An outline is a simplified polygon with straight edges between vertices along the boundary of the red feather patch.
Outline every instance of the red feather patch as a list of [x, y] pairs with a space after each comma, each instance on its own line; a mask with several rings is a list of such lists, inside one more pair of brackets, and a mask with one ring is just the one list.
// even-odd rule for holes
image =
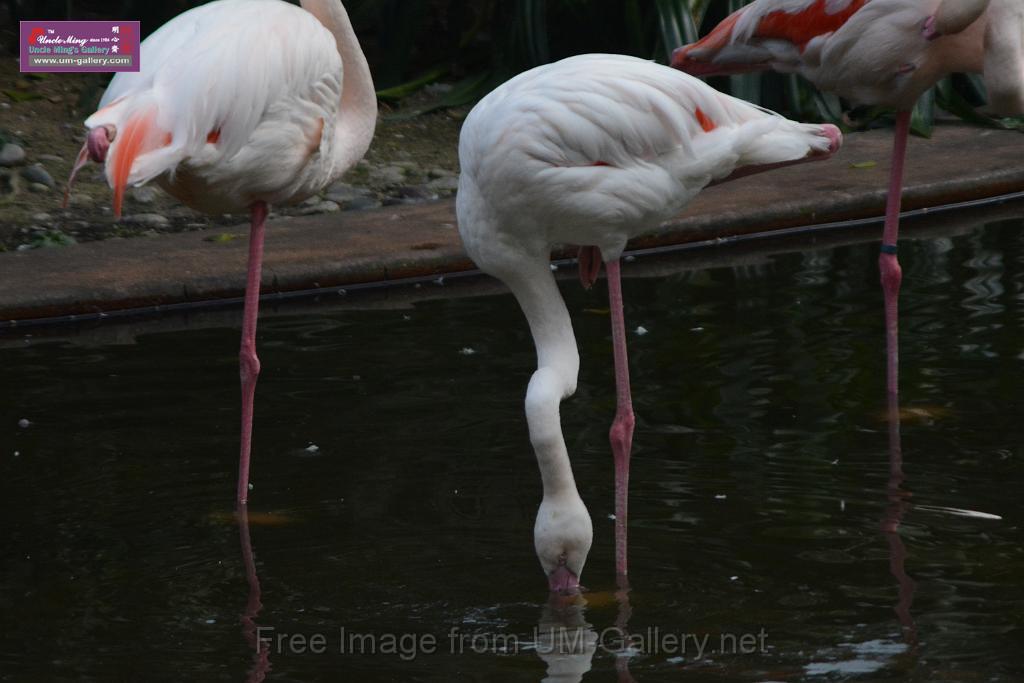
[[695, 111], [695, 117], [705, 132], [710, 132], [717, 128], [717, 124], [698, 107]]
[[848, 19], [866, 4], [867, 0], [852, 0], [846, 8], [830, 15], [826, 10], [826, 0], [817, 0], [801, 12], [791, 14], [783, 11], [771, 12], [762, 19], [754, 33], [754, 37], [786, 40], [802, 48], [815, 37], [835, 31], [845, 24]]

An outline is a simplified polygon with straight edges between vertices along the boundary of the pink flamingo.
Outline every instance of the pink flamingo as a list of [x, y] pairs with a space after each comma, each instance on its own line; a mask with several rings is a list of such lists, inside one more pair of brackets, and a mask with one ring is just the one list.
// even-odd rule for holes
[[260, 369], [255, 343], [265, 224], [270, 204], [298, 202], [326, 187], [363, 156], [375, 131], [377, 104], [370, 71], [344, 7], [339, 0], [302, 0], [301, 8], [280, 0], [218, 0], [180, 14], [148, 37], [141, 46], [142, 72], [117, 74], [101, 99], [100, 108], [84, 122], [90, 130], [68, 184], [69, 192], [76, 172], [89, 160], [104, 163], [107, 179], [114, 191], [114, 214], [120, 216], [125, 187], [153, 181], [188, 206], [211, 213], [248, 211], [252, 218], [241, 346], [242, 423], [237, 499], [241, 505], [247, 502], [255, 385]]
[[536, 552], [553, 591], [575, 590], [592, 541], [592, 522], [575, 485], [559, 419], [559, 403], [576, 391], [579, 357], [568, 312], [548, 265], [553, 243], [586, 245], [581, 254], [581, 275], [586, 285], [595, 281], [602, 258], [607, 268], [618, 407], [610, 435], [615, 463], [616, 569], [625, 578], [628, 469], [634, 421], [630, 394], [619, 258], [629, 238], [650, 230], [677, 213], [705, 186], [769, 168], [829, 157], [838, 149], [842, 137], [835, 126], [799, 124], [721, 93], [679, 71], [636, 58], [613, 55], [581, 55], [520, 74], [485, 97], [467, 116], [460, 138], [461, 179], [457, 199], [458, 226], [467, 251], [480, 268], [507, 283], [528, 319], [537, 351], [538, 368], [530, 380], [525, 403], [529, 432], [542, 475], [543, 495], [534, 530]]
[[757, 0], [730, 15], [702, 40], [674, 51], [672, 66], [695, 75], [733, 74], [771, 69], [802, 74], [822, 90], [832, 91], [859, 104], [888, 106], [898, 110], [879, 267], [884, 294], [887, 340], [887, 387], [890, 394], [898, 394], [898, 324], [897, 301], [902, 275], [897, 256], [897, 246], [903, 172], [912, 109], [919, 96], [941, 79], [952, 72], [983, 72], [992, 109], [1009, 115], [1024, 112], [1024, 5], [1018, 0]]

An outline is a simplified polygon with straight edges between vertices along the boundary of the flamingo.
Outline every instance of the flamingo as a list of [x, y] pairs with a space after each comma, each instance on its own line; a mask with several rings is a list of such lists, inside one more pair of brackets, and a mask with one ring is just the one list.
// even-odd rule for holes
[[247, 279], [240, 353], [242, 413], [237, 501], [247, 503], [255, 384], [261, 368], [255, 345], [265, 224], [270, 204], [298, 202], [320, 191], [362, 158], [370, 143], [376, 124], [377, 104], [370, 71], [346, 11], [339, 0], [301, 0], [301, 8], [280, 0], [217, 0], [182, 13], [149, 36], [141, 45], [141, 72], [116, 74], [103, 96], [98, 110], [84, 122], [89, 131], [68, 183], [68, 193], [78, 170], [90, 160], [105, 164], [106, 177], [113, 190], [114, 215], [120, 217], [125, 187], [153, 181], [188, 206], [209, 213], [249, 211], [251, 221]]
[[671, 66], [695, 75], [732, 74], [770, 69], [801, 74], [821, 89], [834, 92], [857, 103], [895, 108], [897, 112], [886, 212], [879, 263], [885, 306], [887, 346], [887, 392], [898, 395], [898, 295], [902, 277], [897, 251], [903, 172], [912, 108], [920, 96], [942, 78], [953, 72], [983, 72], [992, 110], [1008, 115], [1024, 113], [1024, 5], [1018, 0], [756, 0], [728, 17], [702, 40], [674, 51]]
[[620, 578], [626, 575], [626, 518], [629, 458], [635, 421], [631, 403], [619, 260], [628, 239], [651, 229], [680, 211], [704, 186], [775, 167], [827, 158], [838, 149], [842, 137], [835, 126], [800, 124], [723, 94], [677, 70], [632, 57], [590, 53], [536, 68], [509, 80], [478, 103], [465, 120], [460, 139], [461, 174], [457, 199], [458, 227], [467, 252], [482, 270], [500, 279], [512, 290], [528, 321], [537, 352], [537, 368], [529, 382], [525, 402], [530, 438], [541, 471], [543, 495], [534, 526], [535, 549], [552, 592], [578, 591], [579, 578], [592, 542], [592, 522], [575, 484], [559, 418], [559, 404], [575, 392], [580, 359], [569, 317], [548, 264], [553, 243], [582, 244], [580, 270], [585, 286], [594, 283], [603, 260], [607, 267], [618, 409], [609, 434], [615, 463], [616, 569]]

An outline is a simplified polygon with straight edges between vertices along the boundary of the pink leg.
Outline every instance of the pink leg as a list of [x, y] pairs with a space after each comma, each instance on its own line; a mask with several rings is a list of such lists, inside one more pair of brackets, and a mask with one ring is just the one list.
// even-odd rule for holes
[[620, 272], [620, 260], [606, 262], [612, 330], [617, 398], [617, 412], [610, 431], [610, 439], [615, 465], [616, 563], [616, 571], [619, 578], [627, 575], [627, 514], [629, 462], [635, 420], [631, 400]]
[[256, 353], [255, 340], [259, 300], [262, 265], [265, 223], [269, 208], [265, 202], [260, 201], [254, 203], [251, 208], [251, 226], [247, 283], [245, 296], [243, 325], [239, 358], [242, 398], [241, 441], [237, 498], [240, 505], [247, 502], [255, 388], [260, 369], [260, 363]]
[[890, 395], [898, 395], [898, 296], [902, 277], [901, 268], [897, 258], [897, 245], [903, 174], [911, 116], [910, 111], [900, 111], [897, 116], [887, 208], [879, 264], [884, 297], [887, 346], [887, 390]]

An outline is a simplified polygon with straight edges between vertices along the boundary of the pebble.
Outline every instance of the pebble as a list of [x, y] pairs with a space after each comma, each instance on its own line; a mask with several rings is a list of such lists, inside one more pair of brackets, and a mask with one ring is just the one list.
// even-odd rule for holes
[[170, 221], [163, 214], [149, 213], [144, 213], [124, 217], [123, 221], [127, 223], [131, 223], [147, 227], [165, 227], [169, 225]]
[[18, 145], [13, 143], [5, 143], [0, 150], [0, 166], [13, 166], [22, 163], [26, 156], [24, 149]]
[[348, 202], [345, 203], [344, 210], [362, 210], [379, 208], [383, 205], [380, 201], [372, 197], [357, 197]]
[[20, 175], [31, 183], [36, 183], [45, 185], [48, 189], [53, 189], [56, 185], [55, 181], [42, 165], [38, 164], [33, 165], [23, 168]]
[[414, 202], [419, 201], [424, 201], [436, 199], [436, 194], [432, 192], [424, 186], [402, 186], [396, 190], [396, 196], [404, 200], [410, 200]]
[[63, 157], [57, 155], [49, 154], [40, 154], [36, 157], [42, 161], [58, 162], [59, 163], [64, 161]]
[[29, 185], [29, 188], [32, 192], [43, 193], [49, 192], [50, 188], [46, 185], [42, 183], [34, 182]]
[[387, 185], [397, 185], [403, 183], [405, 176], [405, 169], [395, 165], [379, 167], [370, 170], [370, 177], [377, 182]]
[[131, 195], [135, 202], [144, 204], [148, 204], [154, 202], [157, 196], [156, 190], [150, 187], [142, 186], [143, 187], [132, 188]]
[[31, 216], [32, 221], [39, 223], [47, 223], [52, 220], [52, 216], [49, 214], [41, 212], [42, 213], [36, 213]]
[[340, 207], [338, 203], [328, 200], [321, 201], [318, 199], [316, 203], [300, 209], [298, 213], [301, 215], [310, 215], [332, 213], [340, 211]]
[[341, 204], [345, 203], [359, 197], [364, 197], [372, 195], [372, 191], [366, 188], [358, 187], [342, 182], [336, 182], [328, 188], [325, 194], [325, 199]]
[[430, 181], [426, 185], [426, 187], [436, 192], [443, 193], [454, 192], [458, 187], [459, 182], [458, 177], [451, 175], [449, 176], [443, 176]]

